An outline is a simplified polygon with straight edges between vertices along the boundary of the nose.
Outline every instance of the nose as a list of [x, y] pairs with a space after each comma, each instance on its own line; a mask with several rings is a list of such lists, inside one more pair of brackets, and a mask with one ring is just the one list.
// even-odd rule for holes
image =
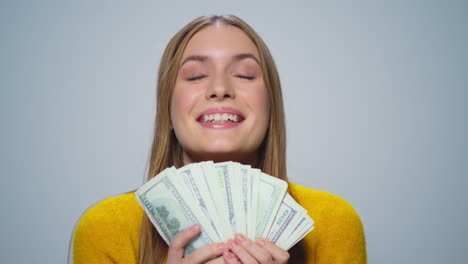
[[215, 78], [211, 81], [213, 82], [208, 85], [210, 86], [207, 90], [207, 99], [212, 100], [220, 101], [231, 98], [232, 100], [235, 96], [235, 92], [233, 86], [232, 88], [232, 83], [230, 83], [229, 78], [228, 76], [219, 76]]

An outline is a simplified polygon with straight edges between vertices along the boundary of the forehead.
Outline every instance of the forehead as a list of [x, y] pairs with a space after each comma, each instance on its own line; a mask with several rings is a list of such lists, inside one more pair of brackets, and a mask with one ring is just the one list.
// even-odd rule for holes
[[259, 56], [258, 51], [255, 45], [245, 32], [235, 26], [227, 25], [211, 25], [197, 32], [189, 41], [183, 53], [183, 58], [193, 55], [199, 55], [213, 57], [232, 56], [230, 55], [241, 53], [251, 53], [257, 57]]

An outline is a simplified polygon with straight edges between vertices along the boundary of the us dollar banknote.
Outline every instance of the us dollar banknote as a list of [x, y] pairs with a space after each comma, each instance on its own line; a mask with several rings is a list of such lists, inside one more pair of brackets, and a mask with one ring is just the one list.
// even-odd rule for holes
[[167, 168], [159, 173], [135, 192], [136, 198], [156, 229], [167, 244], [181, 231], [195, 224], [200, 225], [201, 231], [199, 235], [189, 242], [185, 249], [185, 255], [216, 242], [225, 241], [233, 238], [236, 233], [242, 233], [251, 239], [265, 238], [287, 250], [293, 246], [312, 230], [314, 222], [305, 209], [287, 193], [288, 183], [275, 177], [266, 174], [255, 168], [238, 163], [232, 162], [215, 163], [211, 161], [190, 164], [177, 169], [173, 167]]
[[184, 199], [182, 191], [180, 189], [180, 183], [174, 182], [176, 173], [175, 168], [168, 168], [137, 191], [136, 194], [137, 199], [149, 217], [151, 221], [167, 244], [181, 231], [193, 225], [198, 224], [201, 228], [201, 234], [189, 243], [185, 249], [186, 256], [195, 250], [211, 244], [215, 242], [208, 234], [207, 229], [209, 229], [206, 219], [203, 219], [201, 215], [197, 215], [195, 211], [196, 207], [190, 204], [189, 200]]

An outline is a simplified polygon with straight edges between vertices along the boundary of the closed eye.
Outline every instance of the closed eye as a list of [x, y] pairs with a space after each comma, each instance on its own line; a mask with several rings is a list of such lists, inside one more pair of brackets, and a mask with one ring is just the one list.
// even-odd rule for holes
[[[194, 81], [203, 79], [204, 78], [208, 76], [205, 75], [200, 75], [202, 76], [198, 76], [186, 79], [189, 81]], [[243, 79], [249, 80], [253, 80], [256, 78], [252, 76], [237, 75], [236, 77]]]
[[252, 80], [256, 78], [252, 76], [250, 76], [238, 75], [235, 77], [238, 77], [243, 79]]
[[200, 75], [202, 76], [198, 76], [186, 79], [189, 81], [194, 81], [199, 80], [207, 76], [205, 75]]

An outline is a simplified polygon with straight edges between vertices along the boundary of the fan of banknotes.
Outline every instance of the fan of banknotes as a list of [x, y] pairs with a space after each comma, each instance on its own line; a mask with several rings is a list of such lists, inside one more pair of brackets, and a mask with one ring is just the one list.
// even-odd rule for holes
[[201, 226], [201, 233], [185, 247], [185, 256], [195, 250], [216, 242], [224, 242], [233, 238], [235, 234], [242, 233], [251, 239], [265, 238], [287, 251], [313, 229], [313, 220], [308, 216], [307, 211], [294, 200], [287, 192], [287, 182], [271, 176], [249, 166], [234, 162], [214, 163], [208, 160], [207, 162], [193, 163], [178, 169], [174, 167], [167, 168], [136, 191], [136, 197], [162, 238], [168, 243], [181, 231], [190, 226], [197, 224]]

